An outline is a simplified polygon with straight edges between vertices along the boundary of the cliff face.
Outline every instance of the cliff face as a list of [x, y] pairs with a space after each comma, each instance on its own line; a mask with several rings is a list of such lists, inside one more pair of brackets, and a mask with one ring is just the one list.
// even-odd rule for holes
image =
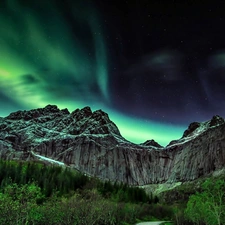
[[11, 114], [4, 118], [0, 118], [0, 158], [9, 159], [15, 159], [32, 160], [36, 158], [40, 155], [62, 162], [87, 174], [101, 178], [120, 181], [133, 185], [141, 185], [155, 183], [186, 181], [193, 180], [225, 167], [225, 123], [223, 118], [217, 116], [213, 117], [210, 121], [202, 123], [192, 123], [184, 133], [183, 137], [176, 141], [172, 141], [168, 146], [164, 148], [152, 140], [139, 145], [131, 143], [123, 138], [115, 124], [109, 119], [107, 114], [100, 110], [92, 112], [90, 108], [86, 107], [80, 110], [78, 109], [71, 113], [66, 109], [60, 110], [55, 106], [49, 105], [44, 108], [27, 111], [19, 111]]

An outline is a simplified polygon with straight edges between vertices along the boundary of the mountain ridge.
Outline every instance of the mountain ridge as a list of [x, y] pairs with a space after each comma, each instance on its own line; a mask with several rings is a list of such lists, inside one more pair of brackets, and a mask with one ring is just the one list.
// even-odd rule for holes
[[196, 122], [191, 123], [180, 139], [172, 141], [165, 147], [163, 147], [153, 140], [148, 140], [141, 144], [135, 144], [122, 137], [119, 130], [116, 125], [109, 119], [108, 114], [101, 110], [91, 111], [90, 107], [85, 107], [82, 109], [77, 109], [70, 113], [67, 109], [60, 110], [56, 105], [48, 105], [43, 108], [13, 112], [4, 118], [0, 118], [0, 158], [7, 159], [33, 160], [35, 155], [49, 158], [65, 164], [91, 176], [96, 176], [102, 179], [114, 181], [124, 182], [130, 185], [140, 185], [162, 183], [166, 182], [170, 183], [188, 181], [210, 174], [225, 167], [225, 122], [223, 118], [215, 115], [211, 120], [201, 123]]

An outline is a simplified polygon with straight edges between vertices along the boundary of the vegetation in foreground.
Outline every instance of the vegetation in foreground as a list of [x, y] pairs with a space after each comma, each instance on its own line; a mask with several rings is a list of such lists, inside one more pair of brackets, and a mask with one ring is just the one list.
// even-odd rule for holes
[[[158, 197], [148, 196], [143, 189], [135, 187], [130, 187], [124, 184], [106, 182], [102, 182], [95, 178], [91, 178], [68, 168], [64, 168], [56, 166], [49, 166], [39, 163], [11, 161], [0, 161], [0, 225], [25, 225], [41, 225], [45, 224], [52, 225], [84, 225], [88, 224], [97, 225], [122, 225], [134, 224], [140, 221], [151, 221], [155, 220], [174, 221], [174, 224], [185, 225], [220, 225], [225, 224], [225, 182], [223, 178], [219, 179], [209, 178], [202, 184], [201, 188], [189, 197], [188, 201], [179, 202], [167, 205], [166, 203], [158, 203]], [[164, 225], [171, 225], [171, 223], [164, 223]]]
[[171, 219], [172, 213], [171, 208], [157, 203], [158, 199], [147, 195], [143, 189], [134, 187], [130, 187], [124, 184], [113, 184], [109, 182], [102, 182], [97, 179], [88, 177], [71, 169], [54, 166], [49, 166], [39, 163], [11, 161], [0, 161], [0, 224], [3, 225], [23, 225], [37, 225], [41, 224], [56, 225], [78, 225], [93, 224], [93, 225], [134, 224], [138, 220]]
[[225, 182], [224, 178], [214, 178], [212, 177], [205, 180], [194, 194], [191, 194], [186, 202], [180, 202], [173, 205], [173, 209], [174, 213], [173, 220], [175, 224], [184, 225], [195, 225], [193, 224], [202, 225], [220, 225], [225, 224]]
[[202, 187], [202, 191], [190, 196], [185, 212], [185, 214], [188, 220], [194, 222], [195, 224], [218, 225], [225, 224], [225, 181], [223, 180], [215, 180], [213, 183], [212, 180], [208, 179], [203, 183]]

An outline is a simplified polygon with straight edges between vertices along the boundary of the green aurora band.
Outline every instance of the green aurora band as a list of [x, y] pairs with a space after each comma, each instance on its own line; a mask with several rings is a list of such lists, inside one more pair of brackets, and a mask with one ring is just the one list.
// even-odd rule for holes
[[[20, 109], [29, 109], [43, 107], [49, 104], [54, 104], [61, 108], [67, 108], [71, 111], [89, 105], [93, 111], [100, 108], [109, 114], [110, 119], [116, 123], [122, 135], [127, 139], [135, 143], [140, 143], [150, 139], [154, 139], [162, 145], [166, 145], [172, 140], [180, 137], [185, 128], [148, 121], [124, 115], [114, 109], [110, 99], [110, 95], [108, 85], [108, 75], [106, 47], [99, 17], [96, 10], [92, 4], [85, 4], [84, 1], [77, 1], [71, 5], [71, 15], [72, 19], [82, 26], [88, 35], [80, 34], [78, 29], [77, 33], [62, 14], [59, 6], [53, 1], [44, 1], [40, 6], [38, 1], [34, 1], [30, 4], [15, 0], [8, 0], [1, 2], [0, 13], [0, 82], [1, 94], [5, 96], [12, 101], [20, 105]], [[10, 112], [10, 108], [5, 109], [3, 100], [1, 103], [1, 112], [0, 116], [5, 116]], [[82, 35], [84, 36], [85, 41], [82, 40]]]

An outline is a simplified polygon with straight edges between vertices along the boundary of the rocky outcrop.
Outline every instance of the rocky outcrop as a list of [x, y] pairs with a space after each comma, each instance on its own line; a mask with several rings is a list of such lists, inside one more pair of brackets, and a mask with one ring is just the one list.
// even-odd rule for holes
[[49, 105], [44, 108], [27, 111], [21, 111], [15, 112], [4, 118], [0, 118], [0, 158], [9, 159], [33, 160], [35, 155], [43, 156], [58, 161], [62, 162], [87, 174], [104, 179], [125, 182], [131, 185], [138, 185], [162, 183], [166, 182], [170, 183], [182, 181], [190, 181], [209, 174], [225, 167], [225, 124], [224, 119], [218, 116], [214, 116], [210, 121], [202, 123], [192, 123], [184, 133], [181, 139], [172, 142], [164, 148], [153, 140], [151, 140], [139, 145], [131, 143], [122, 137], [116, 125], [111, 121], [106, 113], [100, 110], [92, 112], [89, 107], [78, 109], [70, 113], [67, 109], [59, 110], [57, 106]]
[[152, 139], [153, 140], [148, 140], [141, 144], [140, 145], [146, 146], [150, 146], [160, 148], [164, 148], [156, 142]]

